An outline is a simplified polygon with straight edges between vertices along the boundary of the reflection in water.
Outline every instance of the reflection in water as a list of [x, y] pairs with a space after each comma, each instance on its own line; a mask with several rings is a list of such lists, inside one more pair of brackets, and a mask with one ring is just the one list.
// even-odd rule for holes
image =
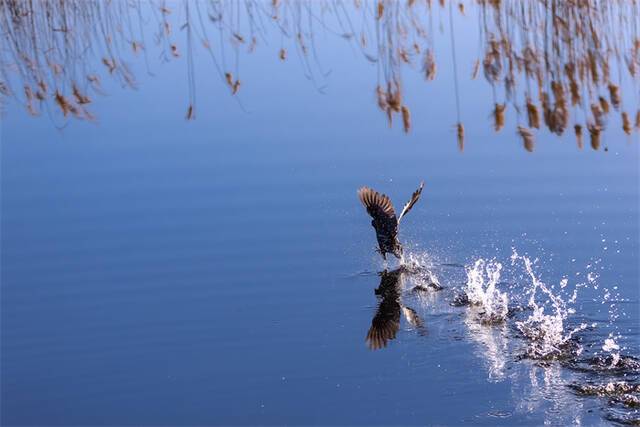
[[[582, 147], [582, 135], [585, 125], [589, 132], [593, 149], [599, 148], [601, 131], [606, 127], [610, 101], [616, 111], [621, 111], [622, 128], [629, 135], [632, 129], [629, 114], [624, 108], [620, 87], [624, 74], [637, 81], [640, 62], [640, 40], [637, 33], [637, 4], [633, 2], [575, 2], [553, 1], [549, 2], [530, 2], [525, 5], [515, 2], [501, 2], [503, 6], [482, 10], [482, 35], [484, 46], [482, 65], [485, 78], [494, 88], [494, 126], [498, 132], [504, 124], [505, 105], [513, 105], [519, 124], [518, 130], [523, 139], [525, 148], [531, 151], [533, 146], [531, 129], [538, 129], [542, 122], [551, 132], [561, 135], [569, 126], [573, 125], [578, 145]], [[499, 99], [496, 90], [499, 85], [504, 96]]]
[[514, 397], [517, 403], [517, 412], [528, 413], [543, 411], [546, 424], [571, 425], [581, 425], [585, 411], [583, 402], [567, 392], [567, 374], [557, 362], [546, 365], [531, 364], [523, 364], [520, 375], [528, 375], [529, 382], [523, 381], [514, 382]]
[[[564, 425], [580, 425], [584, 412], [583, 403], [568, 391], [569, 377], [575, 377], [574, 373], [568, 372], [557, 362], [539, 364], [533, 361], [525, 360], [515, 363], [514, 353], [518, 351], [519, 342], [510, 332], [506, 324], [494, 325], [483, 323], [478, 319], [478, 307], [470, 306], [465, 314], [464, 324], [467, 328], [469, 338], [478, 345], [474, 354], [482, 360], [487, 370], [489, 382], [502, 382], [506, 380], [511, 384], [514, 413], [525, 417], [529, 414], [543, 413], [545, 424]], [[507, 417], [512, 415], [507, 411]]]
[[401, 282], [402, 273], [399, 269], [391, 272], [384, 271], [380, 273], [380, 286], [374, 291], [380, 300], [377, 310], [372, 320], [371, 326], [367, 334], [366, 339], [369, 348], [375, 350], [386, 347], [388, 341], [395, 339], [400, 326], [400, 313], [401, 309], [400, 302]]
[[[34, 116], [45, 110], [67, 118], [94, 119], [88, 108], [95, 96], [102, 94], [101, 80], [107, 76], [132, 89], [137, 84], [128, 62], [141, 59], [149, 70], [149, 58], [159, 56], [162, 61], [185, 60], [187, 69], [188, 104], [185, 118], [195, 119], [197, 90], [193, 60], [197, 52], [204, 51], [222, 84], [235, 96], [241, 92], [240, 58], [267, 43], [270, 28], [283, 41], [273, 54], [284, 61], [291, 57], [290, 51], [300, 58], [306, 76], [319, 89], [324, 76], [316, 31], [328, 32], [352, 45], [363, 58], [377, 65], [375, 92], [378, 105], [391, 125], [396, 116], [407, 133], [413, 125], [409, 105], [404, 101], [402, 72], [404, 68], [421, 70], [427, 82], [437, 79], [437, 61], [450, 59], [436, 57], [435, 32], [445, 32], [444, 21], [448, 26], [457, 114], [456, 123], [458, 144], [462, 149], [465, 136], [460, 109], [461, 98], [458, 89], [458, 64], [473, 63], [469, 70], [460, 69], [460, 75], [475, 79], [481, 72], [492, 89], [491, 116], [495, 132], [503, 130], [506, 114], [513, 114], [525, 149], [534, 150], [536, 130], [543, 126], [559, 136], [571, 127], [580, 148], [587, 132], [593, 149], [600, 148], [602, 131], [610, 124], [608, 117], [615, 114], [622, 130], [629, 135], [640, 123], [637, 94], [623, 92], [625, 87], [636, 93], [640, 72], [640, 28], [637, 24], [640, 5], [632, 0], [611, 2], [550, 0], [543, 2], [497, 1], [459, 2], [458, 8], [444, 2], [392, 1], [334, 3], [329, 1], [287, 0], [268, 2], [251, 1], [184, 1], [173, 5], [122, 1], [46, 0], [35, 2], [8, 0], [0, 2], [0, 20], [3, 40], [0, 58], [0, 90], [4, 96], [12, 96]], [[476, 14], [479, 45], [475, 61], [457, 58], [454, 20], [472, 20]]]
[[505, 323], [491, 327], [485, 323], [480, 321], [479, 307], [470, 306], [465, 315], [464, 323], [467, 328], [469, 338], [474, 342], [478, 343], [479, 345], [475, 353], [483, 359], [488, 373], [488, 380], [494, 382], [499, 382], [505, 380], [505, 370], [509, 353], [509, 347], [508, 329]]
[[415, 310], [402, 304], [401, 297], [403, 289], [403, 276], [407, 274], [403, 268], [399, 268], [390, 272], [386, 271], [379, 272], [380, 278], [380, 286], [374, 291], [380, 300], [377, 310], [372, 320], [370, 329], [367, 333], [366, 340], [368, 347], [373, 350], [377, 350], [386, 347], [389, 341], [395, 339], [400, 326], [401, 314], [411, 326], [422, 334], [426, 333], [423, 321]]
[[[584, 421], [587, 404], [595, 406], [595, 402], [587, 403], [584, 397], [603, 397], [604, 418], [618, 423], [636, 425], [640, 420], [640, 385], [639, 381], [640, 365], [635, 358], [625, 357], [625, 368], [611, 369], [608, 360], [599, 362], [591, 359], [552, 360], [542, 361], [523, 358], [519, 355], [526, 351], [528, 343], [522, 341], [523, 337], [508, 328], [507, 324], [486, 324], [479, 314], [481, 307], [470, 305], [465, 309], [464, 320], [468, 338], [477, 345], [474, 354], [481, 360], [486, 368], [489, 382], [499, 382], [508, 381], [511, 386], [514, 415], [526, 416], [534, 414], [543, 414], [545, 424], [562, 425], [580, 425], [584, 422], [588, 424], [596, 420]], [[508, 411], [503, 413], [505, 417], [513, 415]]]

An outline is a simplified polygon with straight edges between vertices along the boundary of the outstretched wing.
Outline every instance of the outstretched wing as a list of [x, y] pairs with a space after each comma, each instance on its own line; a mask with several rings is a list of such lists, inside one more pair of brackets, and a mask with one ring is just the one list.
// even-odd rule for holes
[[374, 226], [378, 234], [391, 237], [395, 236], [398, 222], [396, 216], [394, 208], [389, 198], [385, 195], [381, 194], [370, 188], [366, 187], [362, 187], [358, 192], [359, 199], [365, 207], [368, 213], [373, 219]]
[[418, 189], [412, 194], [411, 198], [405, 205], [398, 219], [398, 223], [400, 223], [401, 219], [407, 214], [419, 199], [424, 186], [424, 182], [421, 182], [421, 183]]

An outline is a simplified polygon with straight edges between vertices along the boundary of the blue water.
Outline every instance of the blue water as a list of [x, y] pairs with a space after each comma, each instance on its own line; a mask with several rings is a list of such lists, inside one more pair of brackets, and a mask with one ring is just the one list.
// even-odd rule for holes
[[[449, 305], [466, 281], [465, 271], [478, 257], [503, 262], [505, 280], [528, 285], [520, 267], [509, 264], [512, 248], [537, 260], [536, 273], [546, 283], [557, 284], [566, 276], [572, 289], [590, 271], [598, 272], [597, 285], [580, 290], [569, 324], [598, 323], [580, 334], [587, 356], [599, 351], [608, 333], [617, 330], [623, 355], [640, 357], [640, 296], [640, 151], [637, 131], [630, 138], [613, 126], [602, 139], [609, 151], [577, 150], [571, 132], [562, 137], [538, 131], [535, 151], [527, 154], [515, 133], [515, 116], [507, 114], [506, 128], [495, 134], [490, 122], [491, 89], [484, 81], [461, 78], [462, 112], [466, 130], [465, 152], [459, 153], [455, 140], [456, 117], [446, 33], [437, 37], [442, 56], [436, 81], [426, 84], [419, 72], [404, 73], [404, 96], [411, 105], [412, 131], [404, 135], [397, 122], [391, 129], [374, 102], [375, 69], [338, 36], [323, 33], [318, 40], [322, 66], [330, 71], [321, 94], [292, 55], [283, 63], [276, 54], [280, 37], [274, 32], [269, 45], [242, 59], [241, 107], [217, 77], [207, 78], [212, 66], [204, 55], [195, 57], [198, 105], [196, 121], [184, 121], [187, 85], [185, 59], [153, 65], [153, 76], [147, 75], [143, 60], [131, 64], [140, 86], [134, 91], [104, 80], [107, 96], [96, 99], [91, 107], [97, 124], [72, 120], [61, 130], [59, 114], [31, 118], [17, 102], [8, 101], [2, 120], [2, 412], [1, 425], [402, 424], [603, 424], [612, 410], [605, 398], [577, 396], [567, 385], [611, 378], [578, 371], [556, 361], [544, 362], [519, 357], [526, 343], [510, 321], [501, 326], [478, 325], [469, 308]], [[420, 333], [403, 319], [396, 339], [377, 352], [369, 349], [364, 341], [377, 307], [378, 272], [388, 267], [375, 251], [375, 234], [355, 192], [365, 184], [389, 195], [398, 209], [422, 180], [426, 183], [421, 199], [402, 222], [400, 237], [409, 252], [429, 260], [445, 289], [422, 298], [403, 292], [403, 298], [421, 315], [427, 332]], [[459, 17], [458, 54], [472, 64], [474, 17]], [[603, 301], [603, 289], [617, 287], [619, 318], [610, 323], [611, 301]]]

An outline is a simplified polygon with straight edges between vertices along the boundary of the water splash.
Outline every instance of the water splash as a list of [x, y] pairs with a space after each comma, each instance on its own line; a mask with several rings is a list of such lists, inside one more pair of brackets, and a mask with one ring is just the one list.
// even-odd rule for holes
[[[575, 395], [604, 397], [608, 402], [603, 414], [606, 420], [623, 423], [637, 423], [640, 400], [638, 385], [640, 370], [640, 360], [625, 354], [625, 338], [618, 328], [618, 318], [625, 315], [624, 307], [617, 304], [625, 301], [619, 293], [617, 284], [603, 284], [596, 269], [599, 260], [592, 261], [573, 276], [569, 273], [559, 276], [557, 283], [541, 280], [541, 260], [521, 255], [514, 248], [509, 262], [502, 263], [495, 259], [479, 258], [462, 270], [438, 270], [441, 265], [431, 255], [421, 251], [407, 252], [401, 265], [411, 278], [408, 290], [423, 289], [422, 284], [438, 282], [433, 270], [439, 271], [448, 288], [460, 282], [465, 282], [462, 294], [442, 293], [454, 297], [453, 301], [449, 300], [447, 306], [468, 306], [463, 320], [470, 340], [476, 344], [474, 353], [483, 360], [489, 382], [501, 382], [509, 378], [518, 378], [520, 369], [528, 375], [532, 383], [528, 389], [518, 389], [518, 393], [526, 395], [516, 412], [544, 411], [546, 420], [562, 420], [563, 425], [580, 424], [586, 414], [581, 400], [575, 400]], [[608, 308], [609, 322], [598, 319], [589, 319], [588, 314], [575, 312], [585, 302], [585, 291], [589, 302]], [[419, 307], [442, 310], [435, 302], [437, 293], [427, 290], [408, 293], [419, 302]], [[577, 334], [581, 331], [598, 327], [598, 334]], [[565, 393], [569, 386], [575, 393], [573, 397]], [[433, 298], [433, 305], [429, 307], [427, 298]], [[584, 318], [589, 324], [571, 318]]]
[[467, 280], [465, 291], [466, 295], [470, 304], [480, 306], [485, 310], [480, 316], [483, 323], [498, 323], [504, 321], [508, 313], [508, 298], [506, 293], [500, 292], [497, 288], [500, 278], [500, 273], [503, 265], [495, 261], [486, 261], [481, 258], [475, 261], [474, 266], [466, 268]]
[[435, 290], [439, 290], [443, 288], [435, 271], [435, 263], [432, 256], [426, 252], [412, 252], [414, 251], [405, 253], [401, 260], [401, 266], [406, 272], [410, 273], [413, 281], [414, 289], [426, 291], [430, 289]]
[[[528, 305], [533, 311], [525, 320], [516, 322], [516, 327], [529, 341], [527, 356], [540, 359], [555, 358], [571, 355], [580, 355], [583, 348], [572, 339], [576, 333], [588, 327], [585, 322], [575, 328], [566, 330], [566, 325], [569, 315], [575, 313], [560, 296], [555, 294], [550, 287], [538, 278], [533, 270], [533, 263], [527, 256], [519, 255], [514, 249], [511, 258], [513, 266], [519, 261], [523, 263], [527, 274], [531, 280], [531, 288], [527, 290], [529, 296]], [[565, 288], [566, 284], [563, 279], [560, 283], [561, 288]], [[570, 300], [576, 300], [573, 296]]]
[[610, 354], [612, 359], [610, 367], [616, 367], [620, 361], [620, 347], [615, 338], [620, 338], [614, 335], [613, 331], [604, 341], [602, 348], [602, 350]]
[[403, 267], [410, 269], [432, 269], [435, 263], [433, 258], [430, 254], [425, 251], [415, 250], [407, 250], [405, 247], [405, 251], [402, 256], [400, 263]]

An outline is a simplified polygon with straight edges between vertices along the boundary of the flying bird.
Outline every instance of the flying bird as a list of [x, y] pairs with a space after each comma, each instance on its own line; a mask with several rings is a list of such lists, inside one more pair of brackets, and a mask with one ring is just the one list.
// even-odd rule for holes
[[392, 203], [388, 196], [379, 193], [372, 189], [367, 187], [363, 187], [358, 190], [358, 195], [360, 200], [365, 207], [368, 213], [373, 218], [371, 223], [375, 230], [379, 248], [378, 251], [386, 261], [386, 254], [390, 253], [398, 258], [402, 257], [403, 249], [397, 237], [399, 224], [402, 219], [411, 209], [419, 199], [425, 182], [422, 182], [419, 187], [412, 195], [410, 200], [405, 204], [399, 217], [397, 217]]

